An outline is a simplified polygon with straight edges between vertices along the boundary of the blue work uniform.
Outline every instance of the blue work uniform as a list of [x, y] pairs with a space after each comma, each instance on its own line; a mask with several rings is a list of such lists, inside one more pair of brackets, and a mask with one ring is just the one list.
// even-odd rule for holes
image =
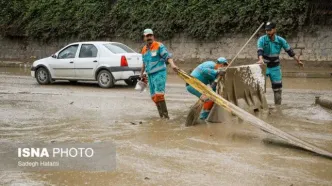
[[284, 38], [281, 37], [276, 35], [273, 37], [275, 37], [274, 41], [271, 40], [268, 35], [264, 35], [259, 38], [257, 43], [258, 51], [257, 50], [258, 56], [263, 56], [264, 63], [267, 65], [266, 74], [270, 78], [273, 91], [277, 91], [282, 89], [282, 75], [280, 65], [280, 60], [279, 56], [282, 48], [287, 52], [290, 57], [294, 57], [296, 55], [295, 54], [292, 49]]
[[165, 90], [167, 75], [167, 69], [166, 65], [169, 58], [171, 58], [171, 54], [167, 51], [167, 49], [162, 43], [154, 41], [150, 46], [144, 46], [142, 50], [142, 55], [143, 61], [145, 68], [145, 70], [148, 76], [148, 81], [150, 89], [150, 93], [153, 101], [156, 102], [163, 101], [164, 99]]
[[[192, 71], [191, 75], [206, 85], [209, 84], [211, 85], [215, 80], [216, 79], [218, 74], [218, 70], [216, 68], [216, 63], [212, 61], [207, 61], [205, 62], [204, 62], [198, 66]], [[200, 119], [206, 119], [208, 116], [213, 106], [213, 101], [209, 100], [204, 103], [203, 109], [200, 115]], [[187, 85], [186, 87], [188, 91], [189, 92], [199, 98], [200, 98], [202, 94], [198, 91], [188, 84]], [[216, 91], [216, 87], [212, 87], [214, 91]]]

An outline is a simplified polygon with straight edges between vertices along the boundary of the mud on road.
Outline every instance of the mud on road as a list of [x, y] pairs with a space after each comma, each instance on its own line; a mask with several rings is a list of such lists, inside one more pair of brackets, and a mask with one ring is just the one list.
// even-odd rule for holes
[[[27, 75], [30, 71], [10, 70], [1, 70], [0, 75], [0, 142], [10, 141], [15, 142], [29, 141], [48, 142], [94, 142], [112, 141], [116, 146], [117, 170], [112, 172], [96, 173], [75, 171], [47, 172], [14, 172], [10, 171], [0, 172], [0, 185], [293, 185], [332, 185], [332, 160], [321, 157], [314, 154], [291, 146], [279, 139], [235, 118], [229, 118], [229, 122], [220, 124], [204, 124], [193, 127], [185, 127], [184, 122], [188, 109], [197, 99], [186, 92], [183, 81], [174, 76], [169, 77], [166, 97], [171, 119], [167, 121], [159, 120], [157, 111], [147, 92], [139, 93], [121, 83], [112, 89], [101, 89], [94, 83], [78, 83], [74, 85], [64, 81], [47, 86], [38, 85], [35, 80]], [[261, 113], [260, 117], [271, 124], [300, 138], [332, 151], [332, 112], [314, 104], [315, 95], [332, 96], [332, 79], [301, 79], [284, 79], [283, 104], [280, 109], [276, 109], [270, 112]], [[268, 87], [267, 94], [268, 103], [272, 104], [272, 93]]]

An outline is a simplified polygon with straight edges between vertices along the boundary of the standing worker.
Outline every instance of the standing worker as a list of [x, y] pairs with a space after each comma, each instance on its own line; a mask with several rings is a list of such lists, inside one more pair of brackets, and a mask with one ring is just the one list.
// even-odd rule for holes
[[[194, 77], [206, 85], [210, 85], [215, 92], [216, 90], [216, 85], [215, 81], [218, 76], [219, 75], [224, 76], [226, 72], [221, 68], [228, 66], [227, 59], [223, 57], [221, 57], [217, 59], [217, 62], [212, 61], [208, 61], [204, 62], [195, 68], [191, 74]], [[186, 84], [187, 91], [196, 96], [204, 102], [203, 108], [201, 112], [200, 117], [201, 120], [205, 120], [208, 116], [214, 104], [214, 102], [210, 100], [208, 100], [206, 96], [201, 94], [201, 93], [188, 84]]]
[[285, 39], [277, 35], [276, 34], [276, 24], [271, 22], [267, 22], [265, 26], [266, 34], [267, 35], [261, 36], [258, 40], [257, 44], [258, 48], [258, 52], [257, 50], [259, 60], [258, 64], [267, 64], [266, 75], [270, 77], [271, 82], [274, 95], [274, 99], [275, 105], [281, 105], [282, 95], [282, 75], [280, 65], [280, 61], [279, 56], [282, 47], [286, 51], [289, 56], [294, 58], [299, 66], [303, 67], [304, 65], [296, 55]]
[[150, 29], [145, 29], [143, 33], [146, 44], [142, 50], [143, 64], [141, 72], [141, 79], [145, 78], [144, 77], [144, 72], [148, 73], [147, 74], [151, 97], [157, 107], [159, 114], [161, 118], [169, 119], [168, 112], [166, 104], [164, 94], [165, 96], [165, 90], [167, 75], [167, 69], [165, 65], [170, 64], [174, 71], [178, 71], [178, 67], [174, 63], [170, 53], [168, 52], [166, 47], [162, 43], [155, 41], [153, 31]]

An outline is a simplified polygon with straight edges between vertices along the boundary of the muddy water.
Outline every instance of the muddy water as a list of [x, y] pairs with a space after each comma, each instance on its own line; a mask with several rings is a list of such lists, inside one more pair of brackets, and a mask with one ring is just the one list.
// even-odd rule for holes
[[[114, 89], [101, 89], [94, 83], [80, 83], [72, 85], [64, 81], [48, 86], [39, 86], [35, 80], [29, 77], [29, 70], [0, 69], [0, 141], [20, 141], [69, 142], [76, 141], [80, 142], [111, 141], [116, 144], [117, 154], [117, 170], [112, 172], [97, 173], [73, 171], [51, 172], [0, 172], [0, 185], [293, 185], [332, 185], [332, 160], [324, 158], [303, 150], [292, 147], [285, 142], [269, 134], [265, 133], [234, 117], [229, 117], [228, 122], [220, 124], [203, 124], [193, 127], [184, 127], [185, 116], [190, 105], [194, 103], [196, 99], [185, 91], [183, 84], [177, 77], [170, 75], [167, 88], [167, 97], [171, 120], [166, 122], [158, 120], [156, 109], [150, 100], [148, 92], [139, 93], [119, 82]], [[315, 95], [321, 95], [332, 96], [332, 79], [298, 79], [286, 78], [284, 82], [284, 104], [270, 113], [266, 112], [260, 114], [261, 118], [279, 128], [305, 140], [332, 151], [332, 112], [313, 104]], [[267, 97], [268, 102], [272, 104], [272, 93], [268, 87]]]

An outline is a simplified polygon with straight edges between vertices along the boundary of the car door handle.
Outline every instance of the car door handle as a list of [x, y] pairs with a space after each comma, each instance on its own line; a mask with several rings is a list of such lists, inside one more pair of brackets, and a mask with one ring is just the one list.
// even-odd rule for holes
[[71, 63], [75, 63], [72, 61], [68, 62]]
[[92, 61], [95, 62], [99, 62], [96, 60]]

